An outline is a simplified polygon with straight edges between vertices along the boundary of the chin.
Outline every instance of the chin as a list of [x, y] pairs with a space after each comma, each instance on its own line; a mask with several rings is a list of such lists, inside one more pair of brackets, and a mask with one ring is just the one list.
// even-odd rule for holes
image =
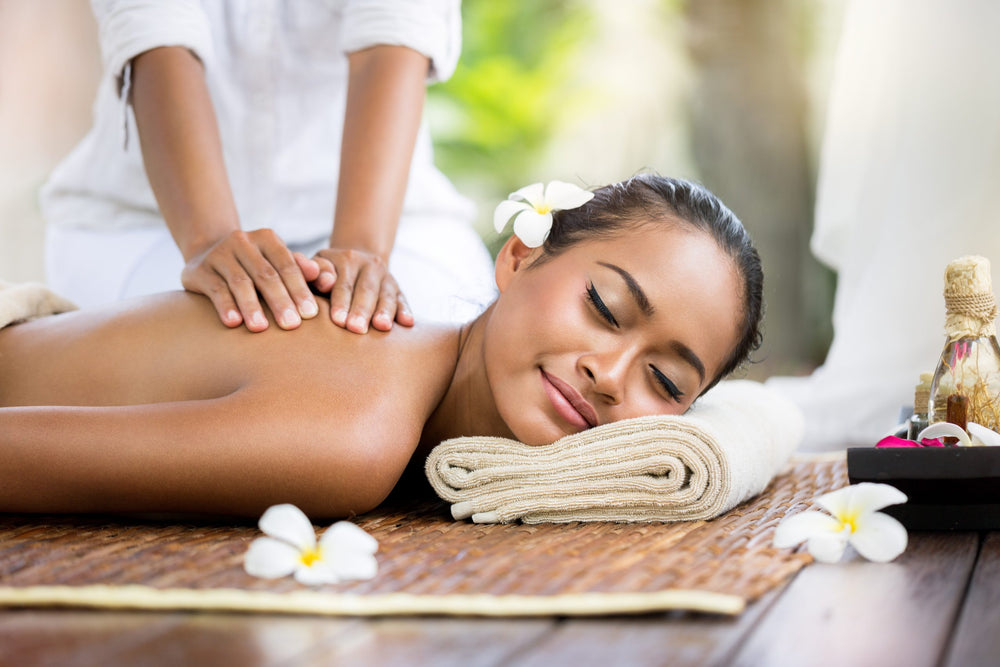
[[531, 446], [543, 446], [551, 444], [557, 440], [570, 434], [570, 433], [559, 428], [553, 423], [547, 421], [543, 423], [536, 422], [529, 424], [525, 424], [519, 425], [511, 424], [511, 430], [517, 440], [526, 445]]

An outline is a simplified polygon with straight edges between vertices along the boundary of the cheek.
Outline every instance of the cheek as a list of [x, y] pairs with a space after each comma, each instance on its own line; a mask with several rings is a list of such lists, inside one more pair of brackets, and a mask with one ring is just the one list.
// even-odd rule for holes
[[579, 332], [584, 329], [583, 305], [578, 295], [574, 300], [572, 289], [550, 283], [546, 285], [506, 292], [495, 305], [484, 333], [484, 368], [498, 414], [518, 440], [530, 445], [548, 444], [564, 435], [546, 413], [547, 402], [538, 369], [539, 365], [560, 369], [560, 375], [572, 372], [576, 352], [581, 348]]
[[533, 304], [524, 301], [508, 300], [497, 302], [484, 331], [484, 369], [496, 407], [504, 421], [512, 426], [511, 419], [516, 416], [519, 409], [518, 397], [523, 396], [533, 380], [540, 348], [537, 343], [539, 338], [538, 330], [542, 323]]
[[495, 324], [502, 337], [514, 349], [507, 351], [514, 356], [522, 356], [529, 353], [540, 354], [561, 349], [571, 349], [573, 340], [585, 329], [584, 311], [585, 305], [573, 285], [552, 280], [539, 279], [531, 283], [522, 283], [508, 293], [504, 303], [498, 303]]
[[615, 420], [631, 418], [664, 415], [680, 415], [684, 413], [693, 401], [686, 401], [682, 403], [677, 403], [671, 400], [665, 400], [648, 388], [641, 386], [631, 391], [631, 396], [614, 416]]

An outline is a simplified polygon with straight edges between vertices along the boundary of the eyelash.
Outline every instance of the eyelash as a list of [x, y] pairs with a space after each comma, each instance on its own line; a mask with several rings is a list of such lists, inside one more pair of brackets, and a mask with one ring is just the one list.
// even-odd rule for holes
[[620, 328], [619, 323], [603, 301], [592, 283], [588, 283], [586, 292], [588, 300], [601, 316], [605, 320], [616, 328]]
[[673, 382], [654, 366], [650, 364], [649, 366], [659, 384], [664, 388], [674, 401], [679, 402], [684, 395]]
[[[620, 326], [616, 319], [607, 306], [603, 301], [592, 283], [588, 283], [586, 291], [587, 298], [590, 303], [604, 320], [615, 327], [620, 329]], [[684, 395], [673, 382], [654, 366], [650, 363], [649, 368], [653, 373], [658, 384], [669, 394], [674, 401], [679, 402]]]

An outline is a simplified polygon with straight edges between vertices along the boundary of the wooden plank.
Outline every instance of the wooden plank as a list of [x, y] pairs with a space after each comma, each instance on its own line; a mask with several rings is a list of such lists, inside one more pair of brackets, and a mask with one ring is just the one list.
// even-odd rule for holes
[[980, 551], [966, 598], [946, 661], [947, 667], [965, 667], [969, 665], [1000, 665], [1000, 533], [988, 533]]
[[942, 656], [961, 604], [978, 548], [978, 535], [974, 533], [927, 533], [911, 532], [908, 550], [892, 564], [868, 563], [856, 556], [851, 561], [831, 565], [813, 564], [801, 571], [772, 609], [755, 629], [734, 659], [733, 664], [750, 666], [853, 665], [904, 665], [912, 667], [936, 665]]
[[736, 618], [698, 614], [672, 613], [628, 618], [600, 619], [568, 619], [541, 641], [528, 647], [507, 663], [521, 667], [547, 667], [558, 664], [583, 665], [621, 665], [666, 664], [681, 667], [688, 665], [700, 667], [716, 664], [724, 664], [726, 659], [780, 595], [782, 588], [777, 588], [746, 608], [743, 614]]
[[510, 664], [509, 657], [551, 631], [556, 622], [550, 619], [387, 618], [367, 621], [349, 636], [337, 641], [315, 646], [312, 653], [296, 658], [295, 665], [377, 665], [381, 667], [423, 665], [467, 667], [502, 665]]
[[115, 653], [106, 663], [125, 665], [138, 664], [155, 666], [192, 665], [277, 665], [300, 664], [302, 656], [312, 653], [317, 645], [331, 645], [361, 630], [364, 622], [358, 619], [266, 614], [180, 613], [178, 622], [167, 631]]
[[19, 610], [0, 613], [0, 665], [25, 665], [48, 664], [64, 666], [100, 664], [166, 666], [182, 664], [325, 665], [332, 663], [394, 665], [431, 664], [437, 666], [506, 664], [506, 657], [550, 632], [556, 623], [548, 619], [492, 619], [406, 618], [369, 620], [275, 615], [262, 615], [136, 612]]
[[26, 610], [0, 610], [0, 665], [87, 665], [114, 664], [116, 656], [169, 631], [177, 622], [177, 615], [158, 613], [102, 612], [71, 610]]

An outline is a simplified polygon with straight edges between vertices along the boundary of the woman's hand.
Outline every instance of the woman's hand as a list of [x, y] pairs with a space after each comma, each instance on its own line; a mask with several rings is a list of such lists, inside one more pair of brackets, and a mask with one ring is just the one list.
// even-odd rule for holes
[[389, 274], [386, 262], [380, 255], [353, 249], [330, 248], [319, 251], [313, 258], [319, 269], [319, 276], [312, 282], [316, 289], [330, 294], [330, 316], [334, 323], [356, 333], [366, 333], [370, 325], [379, 331], [389, 331], [394, 321], [403, 326], [412, 326], [414, 322], [410, 309], [394, 278]]
[[292, 253], [271, 229], [261, 229], [248, 232], [238, 230], [230, 232], [190, 259], [183, 270], [181, 278], [184, 289], [209, 296], [225, 326], [236, 327], [243, 323], [253, 333], [269, 328], [259, 297], [267, 304], [281, 329], [293, 329], [299, 326], [302, 320], [314, 317], [318, 312], [318, 307], [307, 283], [320, 277], [320, 265], [299, 253]]
[[404, 326], [413, 326], [413, 316], [394, 278], [388, 273], [387, 262], [392, 250], [401, 213], [424, 102], [425, 82], [431, 62], [425, 55], [403, 46], [379, 45], [348, 54], [349, 77], [334, 220], [328, 248], [317, 253], [314, 258], [321, 266], [322, 277], [313, 283], [317, 290], [330, 293], [332, 321], [356, 333], [366, 333], [370, 325], [381, 332], [390, 330], [394, 322]]
[[202, 63], [186, 47], [170, 46], [144, 51], [133, 60], [132, 101], [147, 175], [163, 217], [186, 262], [180, 278], [185, 289], [209, 296], [225, 326], [236, 327], [243, 323], [252, 333], [268, 329], [258, 291], [282, 329], [291, 329], [318, 313], [318, 306], [306, 283], [319, 275], [319, 265], [303, 256], [294, 256], [272, 230], [241, 231], [238, 215], [225, 167], [217, 121], [205, 80]]

